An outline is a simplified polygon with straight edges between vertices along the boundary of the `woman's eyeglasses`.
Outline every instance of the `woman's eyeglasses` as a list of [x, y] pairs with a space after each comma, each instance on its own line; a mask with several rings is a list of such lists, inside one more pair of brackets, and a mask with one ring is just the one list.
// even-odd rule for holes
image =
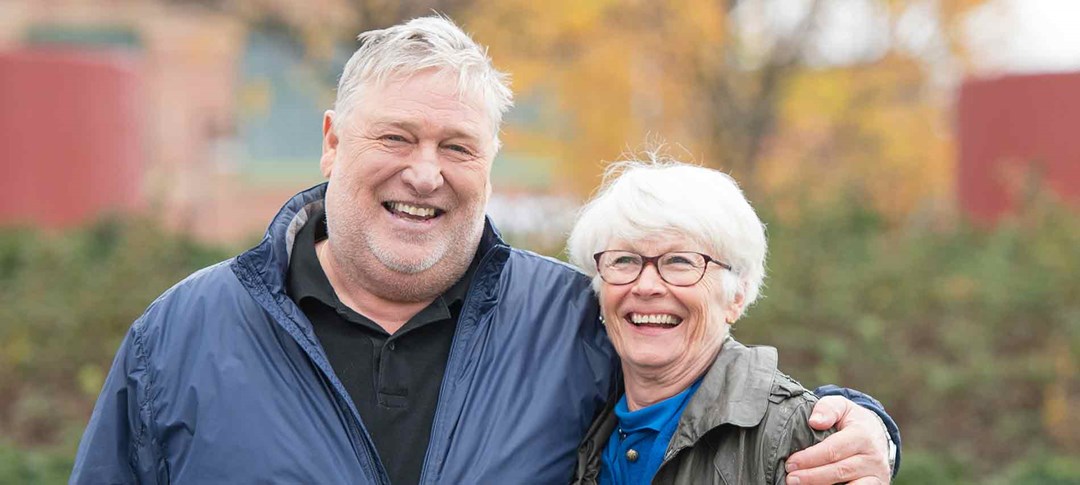
[[604, 282], [613, 285], [624, 285], [632, 283], [638, 279], [646, 266], [651, 263], [656, 267], [661, 279], [669, 284], [682, 287], [695, 285], [702, 279], [710, 262], [730, 271], [732, 267], [728, 264], [701, 253], [682, 251], [670, 252], [655, 256], [644, 256], [631, 251], [617, 250], [609, 250], [594, 254], [598, 272]]

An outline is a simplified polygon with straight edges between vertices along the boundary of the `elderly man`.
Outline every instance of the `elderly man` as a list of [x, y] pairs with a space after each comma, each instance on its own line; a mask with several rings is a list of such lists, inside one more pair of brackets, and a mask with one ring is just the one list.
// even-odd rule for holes
[[[334, 110], [324, 115], [321, 169], [330, 182], [298, 194], [279, 211], [259, 246], [234, 258], [197, 272], [159, 297], [134, 324], [119, 350], [80, 445], [72, 483], [560, 483], [570, 480], [577, 445], [613, 387], [616, 367], [587, 278], [568, 266], [506, 245], [484, 216], [502, 115], [512, 103], [505, 76], [493, 68], [483, 49], [445, 18], [432, 17], [360, 35], [361, 45], [343, 70]], [[788, 460], [803, 484], [853, 480], [888, 481], [887, 439], [877, 415], [841, 398], [823, 400], [815, 410], [820, 428], [841, 427], [831, 439]], [[876, 403], [862, 395], [849, 394], [891, 422]]]

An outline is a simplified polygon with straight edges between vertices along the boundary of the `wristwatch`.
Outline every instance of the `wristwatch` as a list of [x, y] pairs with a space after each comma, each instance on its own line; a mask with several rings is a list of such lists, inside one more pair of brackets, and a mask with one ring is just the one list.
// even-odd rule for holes
[[882, 427], [888, 445], [886, 453], [887, 453], [887, 461], [889, 468], [890, 478], [895, 474], [895, 461], [897, 448], [891, 437], [888, 428], [881, 417], [874, 413]]

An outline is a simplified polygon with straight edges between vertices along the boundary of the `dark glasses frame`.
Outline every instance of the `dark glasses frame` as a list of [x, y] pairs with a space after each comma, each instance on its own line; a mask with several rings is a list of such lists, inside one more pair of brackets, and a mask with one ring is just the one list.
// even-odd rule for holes
[[[706, 254], [692, 251], [672, 251], [658, 255], [652, 256], [645, 256], [632, 251], [622, 250], [606, 250], [594, 254], [593, 258], [596, 264], [597, 271], [603, 281], [614, 286], [622, 286], [634, 283], [639, 279], [646, 266], [651, 264], [657, 269], [657, 273], [663, 281], [674, 286], [683, 287], [687, 287], [695, 285], [702, 280], [707, 271], [709, 263], [713, 263], [720, 267], [729, 271], [733, 271], [732, 266], [716, 259]], [[697, 279], [693, 283], [679, 284], [670, 281], [665, 277], [660, 264], [661, 259], [672, 254], [691, 254], [700, 256], [704, 259], [705, 263], [702, 267]], [[604, 276], [604, 272], [601, 267], [601, 259], [605, 253], [623, 253], [636, 256], [641, 259], [641, 265], [636, 275], [628, 281], [618, 283], [610, 281]]]

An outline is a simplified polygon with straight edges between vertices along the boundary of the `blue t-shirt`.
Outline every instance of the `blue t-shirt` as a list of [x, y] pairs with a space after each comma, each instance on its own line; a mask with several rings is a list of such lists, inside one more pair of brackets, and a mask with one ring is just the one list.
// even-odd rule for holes
[[625, 393], [618, 401], [614, 411], [618, 420], [617, 427], [610, 437], [602, 455], [600, 478], [600, 485], [633, 485], [650, 483], [662, 463], [668, 445], [676, 429], [680, 418], [691, 397], [703, 381], [699, 378], [694, 384], [680, 393], [650, 406], [632, 412], [628, 410]]

